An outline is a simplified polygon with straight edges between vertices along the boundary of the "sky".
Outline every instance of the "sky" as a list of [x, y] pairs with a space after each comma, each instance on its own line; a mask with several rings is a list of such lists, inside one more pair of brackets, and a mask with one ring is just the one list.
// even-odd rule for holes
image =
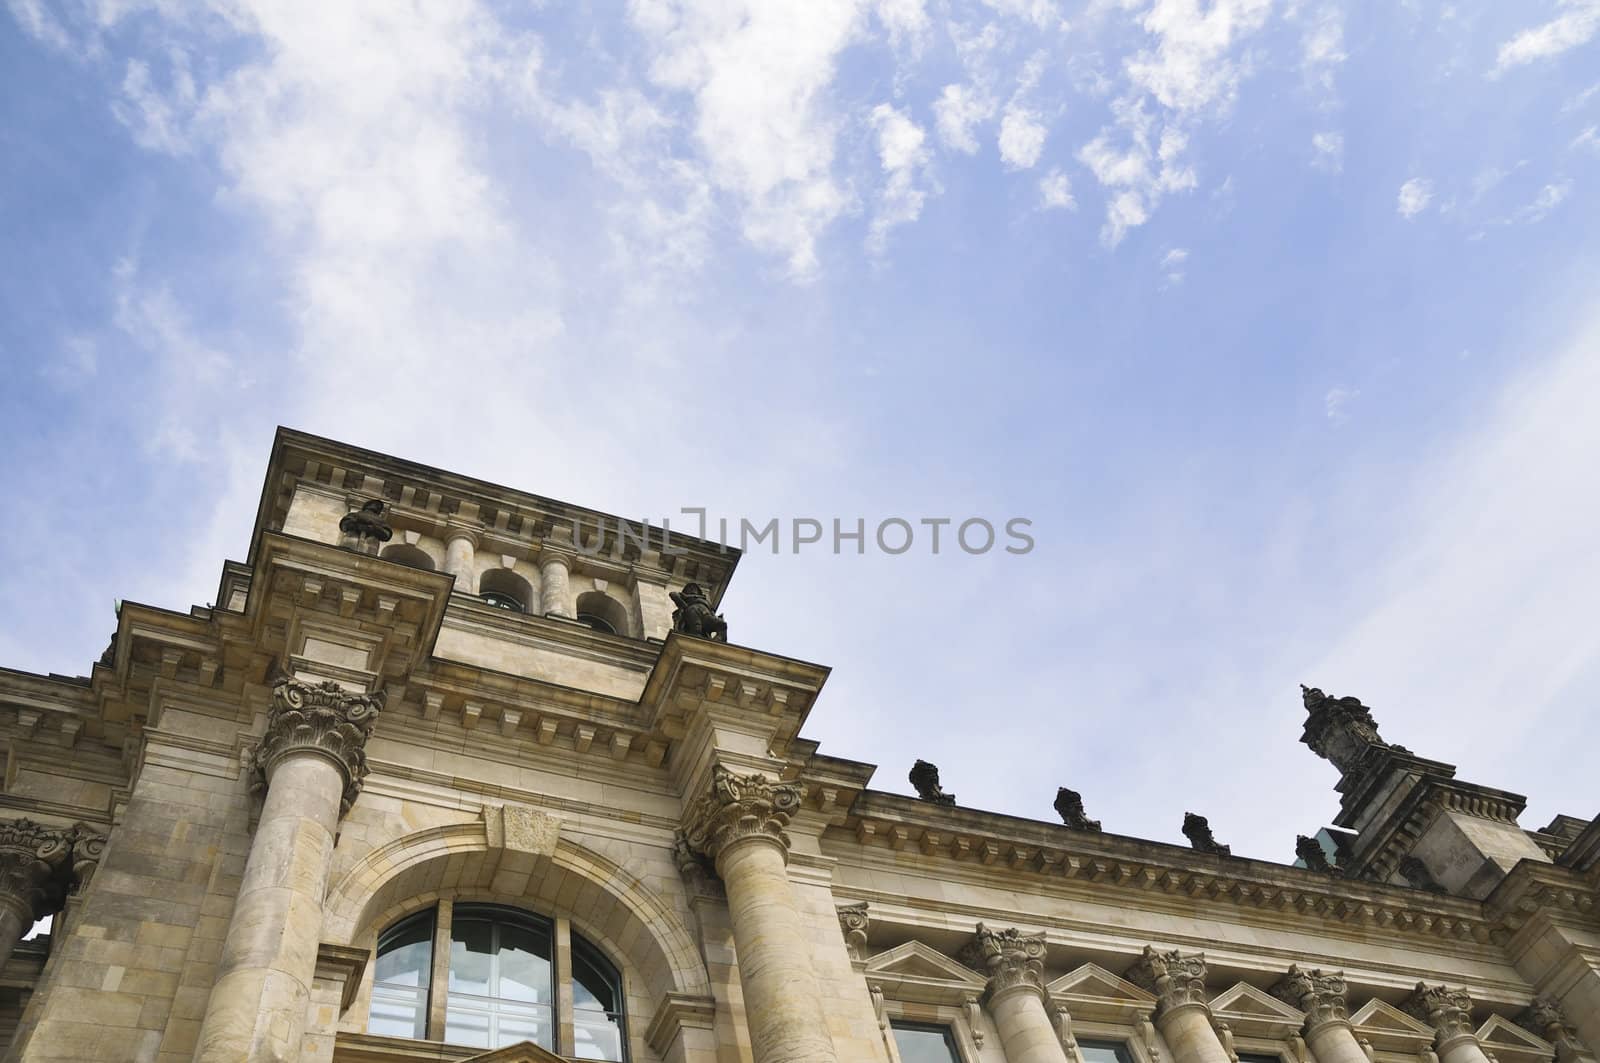
[[[1294, 841], [1337, 815], [1336, 772], [1301, 745], [1300, 682], [1365, 700], [1389, 740], [1459, 766], [1461, 778], [1530, 795], [1524, 826], [1600, 812], [1591, 781], [1600, 728], [1600, 494], [1600, 0], [1350, 3], [1333, 0], [770, 0], [501, 5], [478, 0], [0, 0], [0, 483], [10, 501], [0, 549], [0, 664], [83, 675], [106, 644], [119, 598], [182, 610], [213, 600], [224, 559], [243, 559], [275, 427], [281, 424], [636, 519], [819, 520], [823, 543], [748, 549], [722, 606], [735, 642], [833, 667], [804, 731], [830, 754], [879, 764], [874, 786], [905, 793], [913, 759], [933, 760], [962, 805], [1048, 820], [1057, 785], [1072, 786], [1109, 832], [1181, 843], [1183, 813], [1199, 812], [1236, 854], [1292, 862]], [[973, 518], [1002, 530], [993, 550], [952, 547], [951, 529]], [[879, 549], [872, 530], [898, 518], [916, 533], [904, 553]], [[1026, 520], [1032, 550], [1004, 551], [1011, 519]], [[832, 549], [832, 521], [868, 540]]]

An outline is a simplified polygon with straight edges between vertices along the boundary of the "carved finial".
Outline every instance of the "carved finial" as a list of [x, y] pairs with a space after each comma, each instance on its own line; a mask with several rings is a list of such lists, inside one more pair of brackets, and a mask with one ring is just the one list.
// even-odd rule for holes
[[691, 582], [686, 584], [681, 592], [670, 592], [669, 596], [677, 607], [672, 614], [673, 630], [689, 635], [716, 641], [727, 641], [727, 625], [722, 615], [714, 613], [708, 597], [699, 584]]
[[370, 499], [358, 509], [346, 514], [340, 521], [339, 528], [344, 537], [343, 546], [365, 554], [376, 555], [382, 545], [393, 537], [393, 529], [384, 516], [385, 504], [382, 499]]
[[1272, 995], [1306, 1014], [1305, 1030], [1312, 1033], [1325, 1022], [1347, 1020], [1347, 988], [1342, 972], [1328, 974], [1316, 969], [1306, 971], [1293, 964], [1284, 976], [1270, 990]]
[[945, 793], [941, 788], [938, 768], [932, 763], [919, 759], [914, 764], [908, 775], [909, 780], [916, 791], [920, 799], [938, 804], [954, 805], [956, 800], [955, 795]]
[[1101, 822], [1087, 818], [1081, 795], [1076, 791], [1063, 787], [1058, 789], [1054, 804], [1054, 808], [1066, 826], [1073, 829], [1090, 832], [1101, 832]]
[[1220, 856], [1231, 856], [1231, 848], [1216, 841], [1206, 817], [1190, 812], [1186, 812], [1181, 832], [1189, 839], [1192, 848], [1197, 851]]
[[1316, 872], [1332, 874], [1336, 871], [1328, 859], [1322, 844], [1314, 837], [1299, 835], [1296, 840], [1295, 851], [1298, 858], [1303, 861], [1307, 869]]
[[1472, 1019], [1473, 1000], [1465, 989], [1443, 986], [1432, 986], [1419, 982], [1409, 997], [1401, 1004], [1401, 1011], [1434, 1027], [1440, 1043], [1455, 1037], [1474, 1034]]
[[1188, 1005], [1197, 1005], [1208, 1010], [1205, 986], [1206, 966], [1203, 953], [1185, 954], [1177, 950], [1159, 952], [1151, 946], [1146, 946], [1140, 958], [1125, 974], [1127, 980], [1155, 996], [1158, 1001], [1158, 1015], [1164, 1015], [1171, 1010]]

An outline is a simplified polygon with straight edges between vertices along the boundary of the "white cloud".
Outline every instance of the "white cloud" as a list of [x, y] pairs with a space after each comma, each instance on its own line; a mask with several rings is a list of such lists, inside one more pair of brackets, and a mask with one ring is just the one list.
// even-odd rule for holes
[[1353, 400], [1361, 395], [1359, 390], [1337, 387], [1333, 387], [1324, 395], [1324, 406], [1327, 419], [1334, 424], [1342, 424], [1346, 422], [1349, 416], [1347, 408]]
[[1600, 126], [1590, 125], [1580, 132], [1569, 144], [1569, 150], [1579, 150], [1586, 149], [1600, 153]]
[[1572, 183], [1569, 179], [1557, 183], [1545, 184], [1533, 201], [1518, 209], [1509, 220], [1514, 223], [1535, 223], [1541, 221], [1552, 211], [1565, 201], [1571, 191]]
[[1197, 0], [1157, 0], [1140, 21], [1146, 31], [1156, 37], [1156, 45], [1128, 59], [1125, 68], [1132, 82], [1173, 112], [1187, 114], [1230, 104], [1236, 96], [1243, 66], [1230, 52], [1238, 40], [1262, 28], [1270, 11], [1271, 0], [1216, 0], [1204, 11]]
[[1035, 112], [1022, 107], [1008, 107], [1002, 118], [998, 139], [1000, 156], [1007, 167], [1014, 169], [1029, 169], [1038, 163], [1048, 133]]
[[1189, 250], [1185, 248], [1171, 248], [1164, 254], [1159, 267], [1165, 274], [1169, 284], [1180, 284], [1186, 277], [1186, 264], [1190, 256]]
[[878, 104], [871, 113], [871, 123], [876, 133], [879, 158], [886, 180], [868, 234], [868, 248], [880, 254], [885, 248], [888, 231], [894, 226], [915, 221], [920, 215], [928, 192], [920, 183], [929, 160], [925, 131], [904, 113], [888, 104]]
[[[1105, 129], [1077, 154], [1101, 184], [1112, 191], [1100, 237], [1106, 246], [1116, 246], [1129, 229], [1145, 223], [1153, 206], [1170, 193], [1194, 188], [1198, 180], [1194, 170], [1181, 162], [1188, 136], [1172, 125], [1159, 129], [1141, 101], [1124, 99], [1112, 104], [1118, 119], [1117, 130]], [[1114, 143], [1118, 132], [1127, 138], [1128, 146], [1120, 150]]]
[[1342, 169], [1344, 146], [1344, 139], [1342, 133], [1335, 131], [1320, 131], [1312, 135], [1311, 141], [1314, 153], [1313, 163], [1319, 168], [1337, 173]]
[[1600, 0], [1559, 0], [1560, 14], [1543, 24], [1523, 30], [1500, 46], [1491, 76], [1497, 76], [1512, 68], [1553, 57], [1589, 42], [1600, 30]]
[[976, 154], [979, 145], [975, 135], [976, 127], [993, 116], [996, 104], [984, 93], [971, 85], [950, 84], [945, 87], [933, 105], [937, 128], [941, 140], [950, 148], [968, 154]]
[[1422, 178], [1411, 178], [1402, 185], [1397, 196], [1397, 210], [1402, 217], [1410, 219], [1426, 209], [1433, 197], [1433, 184], [1430, 180]]
[[129, 60], [121, 88], [122, 98], [112, 104], [113, 113], [132, 133], [137, 144], [149, 150], [178, 155], [188, 151], [188, 136], [185, 126], [193, 115], [197, 101], [197, 89], [184, 52], [174, 48], [171, 53], [171, 85], [165, 93], [153, 84], [150, 66], [141, 60]]
[[877, 19], [887, 30], [892, 48], [897, 51], [904, 50], [914, 55], [920, 54], [929, 33], [930, 24], [923, 0], [878, 0], [876, 11]]
[[1039, 183], [1042, 209], [1057, 209], [1076, 210], [1076, 205], [1068, 176], [1058, 168], [1053, 168]]
[[1302, 40], [1302, 68], [1308, 82], [1325, 94], [1333, 94], [1335, 71], [1345, 62], [1343, 12], [1333, 4], [1325, 4], [1317, 9], [1310, 19]]

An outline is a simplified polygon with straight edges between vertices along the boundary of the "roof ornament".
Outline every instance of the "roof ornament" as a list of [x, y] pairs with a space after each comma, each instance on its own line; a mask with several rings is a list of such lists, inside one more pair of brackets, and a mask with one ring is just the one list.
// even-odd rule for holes
[[716, 641], [728, 642], [727, 624], [722, 615], [714, 613], [708, 597], [698, 583], [691, 582], [686, 584], [681, 592], [670, 592], [669, 596], [677, 607], [672, 614], [673, 629], [684, 634]]
[[945, 793], [940, 785], [939, 770], [933, 763], [918, 759], [910, 770], [908, 778], [921, 800], [937, 804], [954, 805], [956, 800], [955, 795]]
[[1086, 816], [1082, 796], [1076, 791], [1062, 786], [1058, 790], [1053, 806], [1065, 825], [1071, 829], [1089, 832], [1102, 832], [1101, 821], [1090, 819]]
[[1192, 848], [1199, 852], [1220, 856], [1231, 856], [1231, 848], [1216, 841], [1206, 817], [1190, 812], [1186, 812], [1181, 832], [1189, 839]]
[[348, 513], [340, 520], [339, 527], [343, 537], [342, 545], [359, 553], [377, 556], [382, 543], [389, 541], [393, 535], [393, 529], [384, 515], [385, 503], [382, 499], [371, 499], [359, 508]]

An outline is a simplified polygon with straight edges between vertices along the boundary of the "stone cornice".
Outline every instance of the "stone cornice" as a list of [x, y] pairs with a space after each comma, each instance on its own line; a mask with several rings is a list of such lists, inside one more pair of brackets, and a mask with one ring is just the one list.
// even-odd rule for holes
[[[1520, 795], [1432, 774], [1424, 774], [1414, 778], [1411, 790], [1381, 825], [1366, 830], [1347, 873], [1381, 881], [1387, 880], [1438, 816], [1446, 812], [1454, 812], [1494, 822], [1515, 825], [1527, 801]], [[1343, 813], [1335, 821], [1340, 826], [1352, 826], [1352, 817]]]
[[1203, 953], [1185, 954], [1178, 950], [1160, 951], [1147, 944], [1140, 957], [1124, 975], [1126, 980], [1156, 997], [1158, 1019], [1181, 1008], [1199, 1007], [1209, 1014], [1208, 995], [1205, 988], [1206, 966]]
[[1303, 869], [1241, 858], [1212, 858], [1183, 847], [1108, 834], [1077, 833], [1061, 826], [956, 807], [934, 805], [898, 795], [865, 790], [854, 803], [840, 828], [853, 834], [858, 845], [893, 850], [915, 849], [927, 856], [982, 865], [1005, 877], [1021, 872], [1080, 881], [1097, 887], [1159, 893], [1236, 908], [1288, 913], [1349, 926], [1361, 936], [1376, 931], [1416, 935], [1483, 946], [1491, 943], [1491, 926], [1478, 902], [1376, 883], [1333, 878]]
[[383, 707], [384, 694], [354, 694], [331, 681], [312, 686], [283, 675], [275, 683], [264, 736], [248, 757], [253, 788], [266, 789], [276, 768], [287, 756], [309, 753], [323, 757], [338, 767], [345, 783], [341, 801], [341, 813], [347, 812], [359, 794], [368, 770], [365, 747]]
[[787, 856], [789, 839], [785, 829], [792, 815], [799, 809], [804, 789], [797, 784], [776, 782], [760, 774], [738, 775], [719, 764], [713, 767], [710, 791], [700, 796], [685, 813], [684, 839], [691, 850], [715, 862], [730, 846], [757, 838], [775, 845]]
[[1589, 878], [1569, 869], [1531, 859], [1524, 859], [1500, 882], [1482, 904], [1498, 939], [1507, 940], [1540, 914], [1593, 925], [1599, 915], [1600, 892]]
[[1347, 987], [1342, 972], [1328, 974], [1316, 969], [1305, 971], [1295, 964], [1271, 990], [1271, 995], [1306, 1013], [1305, 1029], [1308, 1034], [1330, 1023], [1343, 1022], [1347, 1025], [1348, 1015]]
[[991, 929], [981, 922], [977, 925], [975, 937], [962, 951], [960, 958], [965, 965], [988, 976], [984, 996], [988, 1001], [1003, 993], [1018, 989], [1036, 992], [1043, 1003], [1049, 1003], [1043, 976], [1043, 962], [1046, 952], [1046, 934], [1042, 931], [1030, 934], [1015, 928]]

